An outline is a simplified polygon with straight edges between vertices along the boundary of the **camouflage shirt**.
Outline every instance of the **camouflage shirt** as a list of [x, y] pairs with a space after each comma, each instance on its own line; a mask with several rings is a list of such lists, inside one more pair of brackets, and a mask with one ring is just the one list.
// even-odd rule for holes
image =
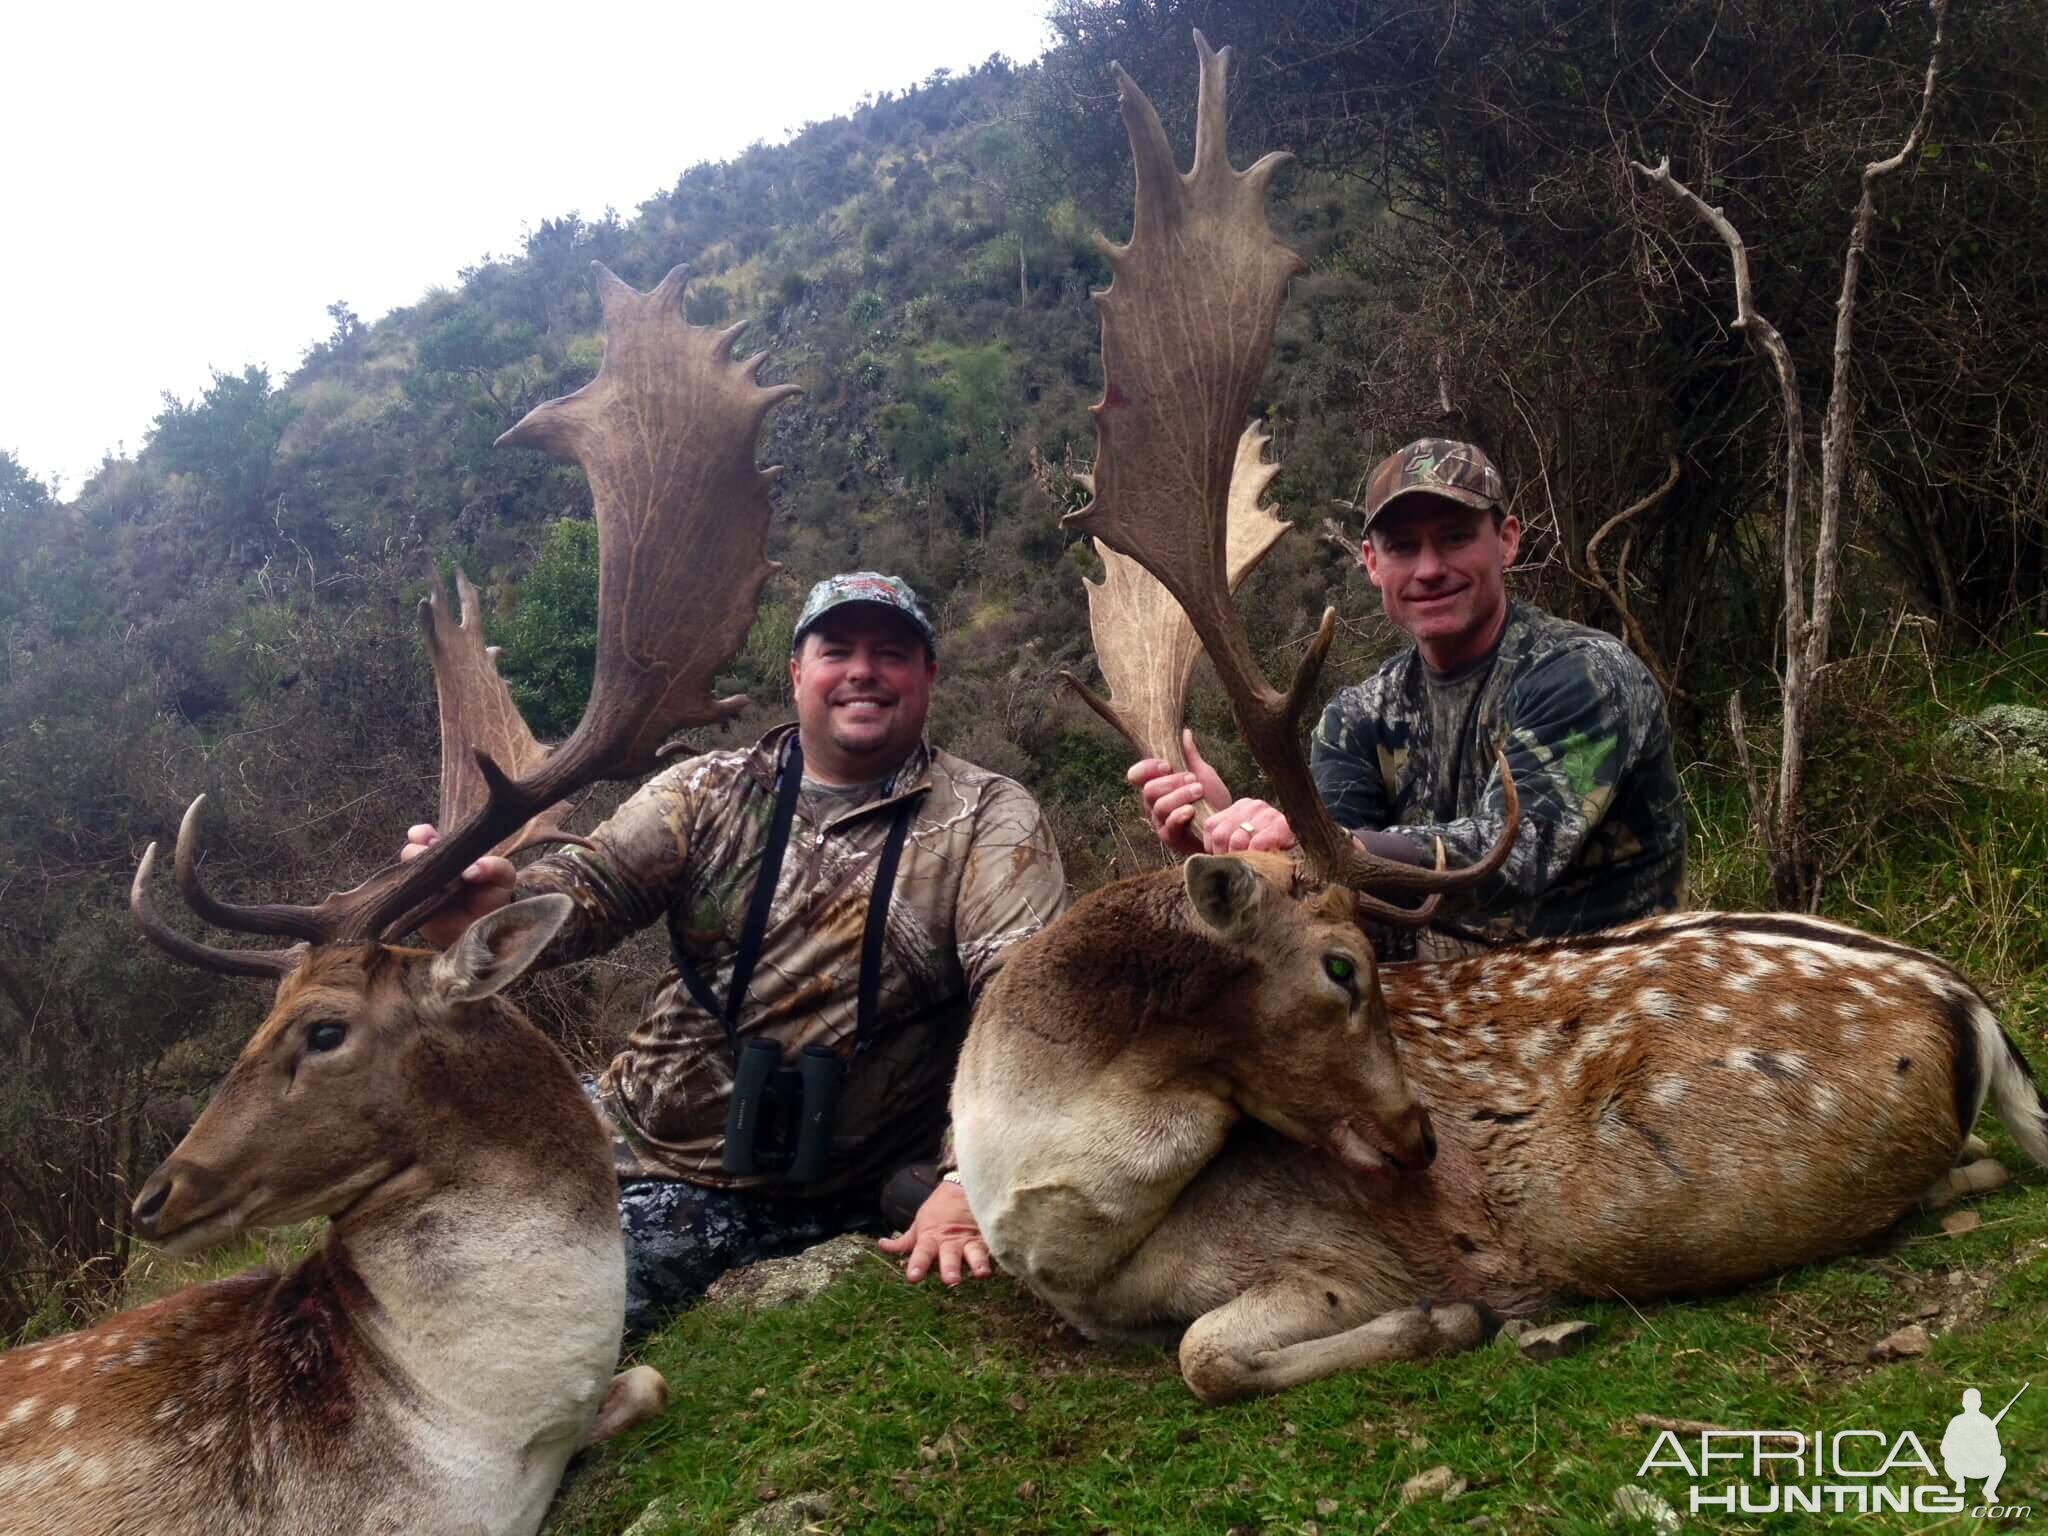
[[[806, 793], [799, 797], [759, 956], [737, 1023], [737, 1038], [775, 1040], [791, 1065], [804, 1045], [823, 1044], [848, 1057], [854, 1046], [863, 935], [880, 856], [895, 815], [908, 802], [913, 808], [888, 910], [874, 1040], [842, 1080], [828, 1178], [797, 1191], [773, 1175], [732, 1176], [720, 1168], [735, 1055], [721, 1018], [700, 1006], [675, 968], [666, 975], [642, 1023], [599, 1081], [597, 1095], [614, 1122], [620, 1174], [683, 1178], [716, 1187], [821, 1196], [870, 1184], [936, 1148], [970, 1004], [1011, 947], [1061, 913], [1068, 897], [1061, 863], [1037, 803], [1011, 780], [921, 744], [878, 794], [868, 798]], [[716, 1000], [724, 1001], [773, 813], [777, 769], [793, 726], [783, 726], [749, 750], [709, 753], [657, 774], [590, 836], [594, 847], [552, 854], [520, 872], [520, 895], [560, 890], [574, 898], [575, 913], [544, 959], [555, 964], [598, 953], [659, 918]]]
[[1477, 892], [1476, 911], [1446, 920], [1451, 928], [1496, 942], [1592, 931], [1676, 908], [1682, 887], [1686, 825], [1662, 693], [1640, 662], [1617, 638], [1514, 601], [1494, 653], [1454, 675], [1432, 675], [1413, 646], [1389, 660], [1368, 680], [1335, 695], [1312, 738], [1311, 763], [1317, 785], [1336, 822], [1349, 829], [1415, 829], [1418, 848], [1433, 859], [1432, 837], [1441, 837], [1451, 865], [1476, 862], [1496, 841], [1505, 815], [1494, 750], [1504, 747], [1523, 807], [1520, 831], [1503, 870]]

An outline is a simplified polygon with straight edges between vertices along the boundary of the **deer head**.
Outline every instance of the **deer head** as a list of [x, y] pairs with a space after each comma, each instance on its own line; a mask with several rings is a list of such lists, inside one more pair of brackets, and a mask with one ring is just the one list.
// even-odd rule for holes
[[[1311, 869], [1357, 890], [1362, 911], [1385, 922], [1426, 923], [1442, 893], [1472, 886], [1506, 861], [1518, 823], [1518, 804], [1502, 759], [1508, 814], [1502, 838], [1479, 864], [1453, 871], [1419, 868], [1371, 856], [1332, 820], [1317, 793], [1300, 744], [1301, 718], [1335, 631], [1335, 609], [1327, 611], [1285, 694], [1272, 690], [1255, 662], [1229, 596], [1251, 561], [1232, 557], [1255, 543], [1243, 504], [1256, 505], [1259, 486], [1233, 496], [1233, 479], [1269, 467], [1241, 458], [1240, 432], [1264, 371], [1277, 313], [1301, 259], [1273, 235], [1263, 211], [1266, 190], [1284, 155], [1269, 154], [1242, 173], [1230, 167], [1226, 143], [1228, 50], [1213, 51], [1197, 31], [1200, 80], [1193, 168], [1181, 175], [1151, 103], [1119, 67], [1115, 78], [1137, 172], [1132, 239], [1119, 246], [1097, 236], [1114, 272], [1111, 287], [1094, 295], [1102, 320], [1104, 398], [1093, 408], [1099, 440], [1091, 503], [1064, 520], [1142, 567], [1184, 612], [1226, 690], [1237, 725], [1270, 781]], [[1159, 657], [1132, 615], [1158, 611], [1158, 601], [1107, 604], [1090, 595], [1099, 655]], [[1144, 748], [1177, 761], [1176, 720]], [[1382, 900], [1375, 892], [1426, 894], [1413, 909]]]
[[1246, 1113], [1295, 1140], [1320, 1147], [1353, 1172], [1369, 1175], [1427, 1166], [1436, 1152], [1427, 1112], [1417, 1100], [1398, 1064], [1372, 950], [1359, 925], [1356, 894], [1330, 883], [1305, 892], [1300, 870], [1282, 854], [1195, 856], [1184, 863], [1182, 874], [1192, 913], [1209, 936], [1243, 963], [1221, 994], [1205, 1000], [1203, 1023], [1223, 1040], [1219, 1064], [1231, 1081], [1234, 1100]]
[[[344, 1212], [412, 1169], [437, 1178], [480, 1137], [494, 1134], [489, 1118], [458, 1113], [470, 1074], [504, 1072], [505, 1021], [497, 994], [530, 966], [569, 915], [569, 897], [551, 894], [516, 902], [476, 922], [453, 948], [441, 955], [369, 944], [317, 948], [283, 980], [271, 1012], [172, 1156], [149, 1177], [133, 1206], [136, 1229], [177, 1255], [198, 1252], [247, 1228], [283, 1225]], [[544, 1133], [529, 1119], [515, 1134]]]

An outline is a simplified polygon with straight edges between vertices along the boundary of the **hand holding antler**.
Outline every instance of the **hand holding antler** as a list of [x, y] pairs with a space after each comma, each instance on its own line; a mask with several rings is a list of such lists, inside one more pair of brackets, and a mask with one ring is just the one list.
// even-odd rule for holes
[[1180, 770], [1164, 758], [1143, 758], [1127, 772], [1127, 780], [1139, 789], [1156, 834], [1169, 849], [1180, 855], [1282, 850], [1295, 846], [1294, 834], [1283, 812], [1266, 801], [1251, 798], [1234, 800], [1219, 773], [1201, 756], [1191, 730], [1181, 730], [1181, 748], [1189, 768]]
[[[509, 904], [515, 896], [517, 870], [509, 858], [487, 853], [462, 871], [460, 888], [439, 911], [418, 923], [419, 934], [430, 944], [444, 949], [453, 945], [473, 922]], [[418, 823], [408, 829], [407, 841], [398, 854], [401, 865], [413, 862], [438, 843], [442, 834], [432, 823]]]

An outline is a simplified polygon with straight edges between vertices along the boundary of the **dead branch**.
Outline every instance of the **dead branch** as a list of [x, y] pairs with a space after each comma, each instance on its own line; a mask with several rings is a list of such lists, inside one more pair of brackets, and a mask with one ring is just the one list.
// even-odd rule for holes
[[[1817, 673], [1826, 660], [1829, 626], [1838, 573], [1840, 508], [1850, 446], [1853, 326], [1859, 279], [1874, 217], [1874, 188], [1879, 181], [1895, 173], [1918, 152], [1931, 120], [1936, 88], [1947, 45], [1946, 20], [1949, 0], [1930, 0], [1935, 29], [1918, 114], [1901, 149], [1888, 159], [1866, 163], [1846, 249], [1833, 348], [1831, 389], [1822, 428], [1820, 513], [1816, 544], [1812, 615], [1804, 639], [1807, 677]], [[1797, 643], [1788, 630], [1788, 644]]]
[[1675, 452], [1667, 452], [1667, 476], [1659, 486], [1603, 523], [1587, 541], [1583, 556], [1590, 580], [1604, 593], [1621, 618], [1630, 644], [1652, 673], [1667, 696], [1684, 696], [1648, 641], [1628, 604], [1625, 581], [1626, 545], [1617, 563], [1616, 578], [1611, 584], [1599, 565], [1599, 546], [1614, 530], [1628, 523], [1666, 497], [1676, 485], [1680, 474], [1680, 459]]

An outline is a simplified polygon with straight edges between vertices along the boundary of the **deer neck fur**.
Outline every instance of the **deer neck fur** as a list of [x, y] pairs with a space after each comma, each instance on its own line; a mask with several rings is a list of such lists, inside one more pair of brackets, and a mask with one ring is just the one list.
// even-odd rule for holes
[[1068, 918], [1006, 964], [981, 1006], [999, 1010], [1019, 1027], [972, 1032], [960, 1062], [953, 1103], [956, 1149], [969, 1202], [997, 1259], [1050, 1299], [1094, 1291], [1138, 1247], [1217, 1152], [1240, 1116], [1227, 1075], [1202, 1051], [1196, 1000], [1215, 995], [1242, 966], [1192, 928], [1177, 877], [1168, 875], [1121, 882], [1083, 898]]

